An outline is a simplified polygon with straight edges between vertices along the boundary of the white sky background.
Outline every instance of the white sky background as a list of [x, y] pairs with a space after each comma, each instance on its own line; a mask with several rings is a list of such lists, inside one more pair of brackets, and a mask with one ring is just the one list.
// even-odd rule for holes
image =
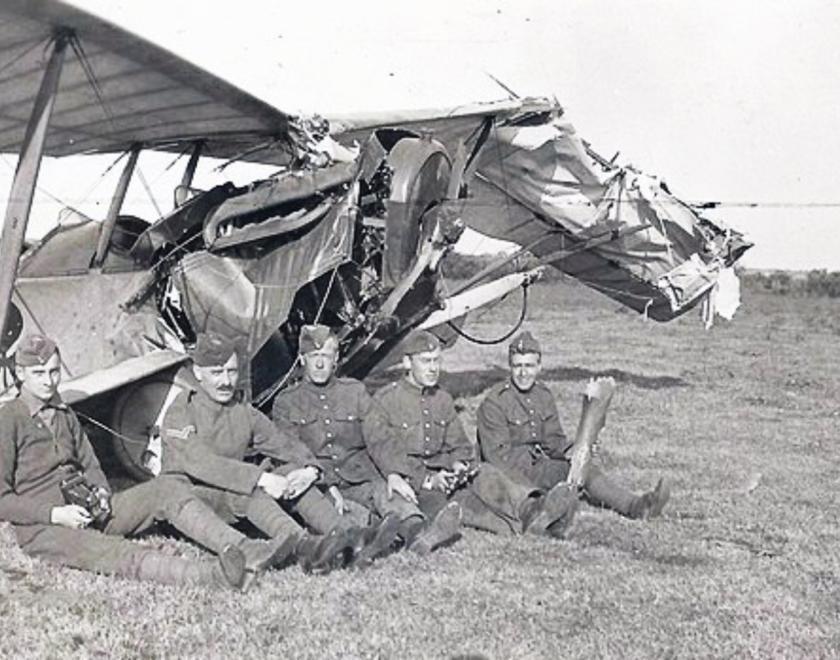
[[[431, 0], [397, 3], [372, 0], [300, 2], [256, 0], [200, 2], [145, 0], [76, 0], [76, 4], [154, 41], [286, 111], [316, 111], [322, 114], [454, 105], [471, 101], [503, 98], [506, 94], [484, 74], [489, 71], [521, 95], [556, 95], [580, 134], [607, 158], [620, 151], [619, 159], [665, 179], [675, 194], [688, 201], [768, 202], [772, 204], [840, 203], [840, 177], [836, 163], [840, 144], [840, 3], [807, 0], [798, 2], [688, 1]], [[794, 207], [749, 209], [730, 207], [713, 212], [757, 242], [742, 263], [752, 267], [840, 269], [840, 207], [823, 209]], [[110, 157], [75, 166], [70, 179], [65, 164], [48, 162], [42, 171], [42, 186], [72, 204], [97, 217], [103, 217], [117, 172], [90, 191]], [[163, 158], [140, 160], [145, 176], [163, 190], [161, 205], [171, 205], [171, 192], [182, 166], [162, 175]], [[55, 216], [55, 208], [39, 195], [32, 230], [38, 234]], [[149, 207], [143, 187], [132, 185], [131, 204]], [[8, 190], [9, 160], [0, 160], [0, 190]], [[481, 251], [493, 247], [488, 241], [472, 246]]]

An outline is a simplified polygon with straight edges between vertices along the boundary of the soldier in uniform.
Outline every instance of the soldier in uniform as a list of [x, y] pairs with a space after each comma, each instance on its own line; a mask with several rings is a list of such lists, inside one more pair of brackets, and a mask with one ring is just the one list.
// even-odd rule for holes
[[[15, 355], [15, 372], [19, 385], [19, 395], [0, 409], [0, 519], [12, 522], [20, 546], [26, 553], [43, 560], [83, 570], [166, 583], [214, 584], [245, 588], [253, 575], [281, 558], [288, 549], [263, 542], [251, 542], [220, 519], [207, 505], [194, 496], [184, 482], [171, 478], [150, 481], [113, 494], [92, 447], [74, 412], [59, 397], [60, 355], [55, 342], [39, 334], [23, 337]], [[156, 521], [164, 521], [219, 555], [215, 561], [199, 561], [162, 554], [148, 547], [123, 539], [147, 531]], [[68, 502], [65, 495], [69, 482], [91, 499]]]
[[[529, 332], [522, 332], [509, 346], [510, 379], [491, 388], [477, 411], [478, 438], [483, 459], [494, 465], [514, 480], [546, 490], [565, 480], [569, 472], [569, 452], [572, 443], [568, 440], [561, 425], [555, 400], [549, 389], [538, 379], [541, 368], [541, 347]], [[652, 491], [639, 495], [626, 490], [593, 465], [589, 465], [582, 493], [585, 499], [593, 504], [611, 509], [629, 518], [650, 518], [660, 514], [669, 497], [670, 491], [667, 481], [661, 479]]]
[[400, 521], [399, 534], [405, 545], [422, 555], [453, 539], [458, 533], [458, 517], [454, 511], [429, 522], [417, 504], [402, 497], [389, 496], [386, 484], [371, 460], [367, 450], [362, 428], [363, 421], [371, 411], [372, 401], [363, 384], [356, 380], [335, 375], [339, 351], [338, 340], [327, 325], [307, 325], [301, 329], [298, 352], [305, 372], [302, 379], [279, 394], [273, 404], [272, 417], [278, 429], [302, 440], [316, 457], [324, 471], [323, 482], [334, 501], [337, 511], [342, 515], [352, 502], [384, 518], [390, 515]]
[[381, 389], [374, 395], [372, 408], [364, 421], [364, 434], [371, 457], [386, 480], [388, 492], [416, 505], [428, 516], [462, 514], [464, 524], [484, 530], [504, 534], [531, 533], [556, 537], [563, 537], [577, 507], [577, 496], [564, 484], [559, 484], [548, 492], [511, 480], [492, 465], [478, 462], [475, 445], [467, 438], [450, 395], [438, 387], [441, 361], [441, 347], [437, 336], [425, 331], [418, 331], [409, 336], [404, 343], [404, 378]]
[[[394, 520], [373, 528], [360, 529], [346, 523], [326, 498], [313, 485], [322, 473], [315, 457], [301, 442], [277, 429], [268, 418], [252, 406], [242, 401], [237, 391], [239, 356], [236, 344], [214, 333], [199, 335], [192, 357], [197, 386], [180, 392], [164, 415], [162, 427], [162, 473], [185, 475], [195, 484], [193, 491], [225, 517], [245, 518], [271, 539], [298, 538], [297, 555], [303, 566], [321, 572], [350, 563], [362, 566], [393, 544], [397, 532]], [[285, 503], [321, 536], [305, 534], [299, 525], [277, 502]], [[274, 471], [265, 460], [260, 466], [245, 459], [260, 456], [280, 464]]]

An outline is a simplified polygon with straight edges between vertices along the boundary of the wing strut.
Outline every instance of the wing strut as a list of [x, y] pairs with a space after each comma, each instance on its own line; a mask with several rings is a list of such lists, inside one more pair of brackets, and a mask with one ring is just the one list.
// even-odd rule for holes
[[190, 197], [190, 190], [197, 167], [200, 158], [205, 144], [205, 140], [196, 140], [193, 145], [188, 163], [184, 171], [180, 185], [176, 188], [174, 196], [176, 208], [185, 203]]
[[28, 123], [9, 197], [0, 240], [0, 318], [5, 326], [20, 255], [23, 245], [50, 119], [53, 110], [66, 50], [72, 33], [60, 32], [52, 40], [53, 46]]
[[131, 147], [128, 160], [122, 172], [110, 204], [106, 218], [100, 230], [96, 251], [91, 265], [96, 268], [100, 268], [107, 254], [114, 228], [125, 198], [141, 149], [141, 144], [136, 144]]

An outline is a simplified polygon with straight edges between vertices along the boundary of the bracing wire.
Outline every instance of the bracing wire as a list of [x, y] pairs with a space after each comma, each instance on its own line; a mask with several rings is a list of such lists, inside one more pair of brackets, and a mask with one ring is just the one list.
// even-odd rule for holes
[[468, 341], [480, 345], [495, 345], [506, 341], [514, 335], [521, 327], [527, 315], [528, 297], [528, 285], [523, 283], [522, 290], [522, 304], [519, 318], [512, 328], [499, 338], [489, 339], [479, 338], [469, 334], [464, 331], [451, 321], [447, 321], [447, 324], [454, 332]]

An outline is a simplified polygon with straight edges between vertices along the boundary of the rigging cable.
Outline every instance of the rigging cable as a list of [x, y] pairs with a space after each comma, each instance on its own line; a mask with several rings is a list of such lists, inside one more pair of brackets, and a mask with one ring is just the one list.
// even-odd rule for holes
[[447, 321], [447, 324], [454, 332], [468, 341], [480, 345], [495, 345], [506, 341], [514, 335], [521, 327], [527, 315], [528, 295], [528, 288], [529, 284], [525, 283], [522, 286], [522, 304], [519, 318], [513, 327], [501, 337], [494, 339], [485, 339], [476, 337], [467, 333], [460, 328], [452, 321]]

